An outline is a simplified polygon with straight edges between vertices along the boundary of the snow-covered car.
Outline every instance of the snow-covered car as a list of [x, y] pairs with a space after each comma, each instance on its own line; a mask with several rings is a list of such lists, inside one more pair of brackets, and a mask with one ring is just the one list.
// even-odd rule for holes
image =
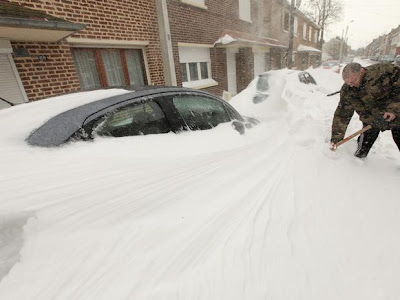
[[[274, 73], [274, 71], [271, 71], [260, 74], [257, 78], [256, 87], [256, 93], [253, 97], [252, 100], [254, 104], [260, 103], [266, 100], [270, 96], [270, 92], [271, 84], [270, 82], [272, 77]], [[315, 80], [308, 72], [304, 71], [298, 73], [298, 78], [300, 82], [307, 84], [316, 84]], [[287, 71], [290, 73], [296, 72], [298, 71]]]
[[341, 72], [340, 71], [340, 61], [338, 60], [330, 60], [323, 62], [321, 65], [322, 68], [326, 69], [330, 69], [337, 73]]
[[[81, 102], [81, 105], [62, 111], [48, 119], [43, 118], [43, 124], [36, 128], [32, 128], [32, 132], [26, 139], [27, 143], [34, 146], [49, 147], [59, 146], [69, 141], [84, 140], [92, 140], [99, 136], [107, 136], [116, 137], [158, 134], [172, 132], [203, 130], [211, 129], [222, 123], [232, 122], [232, 126], [241, 133], [256, 124], [258, 120], [241, 116], [233, 107], [223, 100], [209, 93], [185, 88], [171, 87], [137, 86], [134, 91], [125, 90], [126, 92], [112, 96], [101, 96], [88, 103]], [[80, 92], [68, 96], [83, 100], [91, 96], [91, 92]], [[36, 103], [24, 104], [17, 108], [30, 110]], [[4, 113], [14, 114], [14, 110], [10, 109]], [[52, 99], [45, 101], [51, 105]]]

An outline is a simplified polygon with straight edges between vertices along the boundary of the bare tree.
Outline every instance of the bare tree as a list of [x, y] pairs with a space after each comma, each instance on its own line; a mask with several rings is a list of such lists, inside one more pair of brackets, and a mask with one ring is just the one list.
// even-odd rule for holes
[[303, 10], [306, 15], [320, 27], [318, 34], [318, 44], [321, 49], [323, 42], [325, 28], [331, 24], [341, 20], [343, 13], [343, 3], [339, 0], [307, 0], [304, 4]]
[[324, 48], [324, 50], [332, 59], [337, 60], [339, 59], [340, 52], [341, 40], [339, 37], [335, 37], [337, 38], [332, 39], [325, 43]]

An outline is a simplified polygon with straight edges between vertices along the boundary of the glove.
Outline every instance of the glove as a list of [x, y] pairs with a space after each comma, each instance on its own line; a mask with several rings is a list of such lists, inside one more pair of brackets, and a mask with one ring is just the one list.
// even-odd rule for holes
[[390, 125], [389, 122], [384, 119], [382, 115], [381, 117], [376, 118], [371, 124], [372, 127], [375, 128], [379, 129], [381, 131], [389, 130], [390, 129]]

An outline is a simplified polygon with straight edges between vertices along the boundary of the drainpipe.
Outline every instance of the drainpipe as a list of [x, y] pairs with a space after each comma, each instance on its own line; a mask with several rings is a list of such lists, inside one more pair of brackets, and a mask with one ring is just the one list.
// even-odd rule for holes
[[296, 8], [295, 7], [295, 0], [291, 0], [290, 10], [289, 19], [289, 36], [288, 55], [288, 61], [287, 59], [288, 65], [288, 69], [291, 69], [293, 66], [293, 49], [294, 29], [294, 13]]
[[177, 86], [175, 67], [172, 45], [168, 13], [166, 0], [155, 0], [156, 6], [157, 16], [159, 27], [159, 32], [161, 47], [163, 65], [165, 81], [165, 85]]

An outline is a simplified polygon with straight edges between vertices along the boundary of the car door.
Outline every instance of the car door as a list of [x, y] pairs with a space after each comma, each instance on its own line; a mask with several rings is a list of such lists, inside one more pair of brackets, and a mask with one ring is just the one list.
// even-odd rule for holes
[[143, 135], [166, 133], [172, 131], [170, 123], [160, 103], [160, 99], [163, 100], [162, 96], [154, 97], [147, 96], [131, 101], [127, 101], [123, 105], [119, 104], [118, 107], [112, 107], [97, 113], [89, 118], [83, 127], [85, 132], [92, 137], [99, 136], [110, 136], [117, 137]]
[[165, 94], [164, 97], [174, 108], [179, 116], [175, 120], [180, 120], [182, 129], [187, 130], [205, 130], [213, 128], [219, 124], [229, 122], [232, 120], [241, 118], [235, 110], [227, 106], [223, 100], [201, 93], [192, 93], [173, 93]]

